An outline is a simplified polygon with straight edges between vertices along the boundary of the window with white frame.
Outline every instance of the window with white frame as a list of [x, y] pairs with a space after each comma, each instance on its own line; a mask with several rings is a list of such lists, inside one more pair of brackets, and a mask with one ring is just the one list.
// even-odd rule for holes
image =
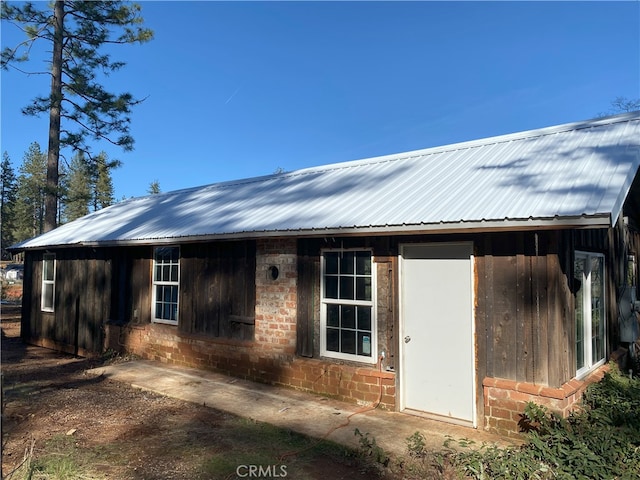
[[54, 312], [55, 285], [55, 269], [56, 265], [55, 258], [55, 254], [51, 253], [45, 253], [43, 256], [42, 282], [41, 297], [41, 310], [47, 312]]
[[371, 250], [350, 250], [330, 251], [323, 251], [322, 260], [321, 310], [321, 354], [330, 357], [370, 363], [376, 363], [375, 277], [373, 274]]
[[153, 322], [176, 324], [178, 323], [178, 302], [179, 280], [179, 248], [173, 246], [155, 247], [154, 254], [153, 279], [152, 318]]
[[576, 332], [576, 375], [580, 376], [597, 366], [605, 362], [606, 318], [604, 256], [600, 254], [583, 252], [576, 252], [574, 263], [574, 279], [576, 283], [576, 302], [575, 306]]

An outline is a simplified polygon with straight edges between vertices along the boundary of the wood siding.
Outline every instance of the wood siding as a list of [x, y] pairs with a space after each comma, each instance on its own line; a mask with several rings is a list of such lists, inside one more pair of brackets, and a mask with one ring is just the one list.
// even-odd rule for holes
[[476, 267], [477, 275], [476, 326], [479, 354], [478, 368], [480, 377], [494, 377], [546, 385], [560, 385], [569, 378], [572, 345], [570, 341], [573, 329], [573, 320], [571, 296], [566, 272], [569, 247], [565, 233], [548, 231], [544, 232], [532, 232], [489, 234], [485, 235], [482, 242], [477, 244]]
[[254, 335], [256, 250], [255, 241], [242, 241], [185, 245], [181, 246], [180, 273], [179, 328], [181, 332], [244, 340], [253, 340]]
[[29, 281], [28, 294], [30, 298], [30, 303], [23, 302], [23, 338], [33, 340], [46, 340], [50, 345], [70, 353], [102, 351], [104, 331], [102, 326], [111, 313], [111, 262], [106, 249], [56, 250], [56, 258], [54, 312], [41, 312], [42, 252], [27, 253], [27, 261]]
[[[25, 266], [25, 284], [22, 331], [25, 340], [41, 344], [47, 344], [71, 353], [86, 352], [101, 352], [104, 344], [104, 324], [108, 322], [120, 325], [148, 324], [151, 320], [152, 270], [153, 247], [60, 249], [56, 251], [55, 312], [41, 312], [42, 264], [43, 252], [27, 252]], [[179, 332], [248, 340], [253, 339], [255, 299], [255, 242], [248, 241], [187, 245], [182, 247], [180, 293]]]

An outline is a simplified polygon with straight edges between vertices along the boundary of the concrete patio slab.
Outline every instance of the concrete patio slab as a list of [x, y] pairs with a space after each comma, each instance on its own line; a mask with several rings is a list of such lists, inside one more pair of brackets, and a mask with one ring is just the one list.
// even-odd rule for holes
[[476, 444], [491, 443], [510, 445], [512, 441], [483, 431], [411, 415], [347, 403], [295, 390], [247, 381], [204, 370], [180, 367], [147, 360], [135, 360], [92, 369], [90, 373], [98, 375], [142, 389], [190, 402], [203, 405], [240, 416], [267, 423], [317, 438], [325, 438], [356, 449], [359, 445], [359, 437], [354, 434], [356, 428], [373, 439], [386, 451], [398, 455], [406, 454], [406, 438], [418, 431], [424, 435], [428, 448], [436, 450], [441, 448], [448, 437], [473, 440]]

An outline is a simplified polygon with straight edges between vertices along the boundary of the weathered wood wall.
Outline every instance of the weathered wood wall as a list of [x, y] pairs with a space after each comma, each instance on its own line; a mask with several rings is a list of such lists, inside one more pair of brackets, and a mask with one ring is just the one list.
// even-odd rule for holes
[[[56, 251], [55, 312], [42, 312], [40, 308], [43, 252], [28, 252], [26, 258], [26, 287], [23, 320], [23, 335], [26, 340], [41, 343], [39, 339], [45, 339], [57, 348], [74, 353], [83, 352], [100, 352], [103, 347], [104, 326], [106, 322], [131, 325], [149, 323], [151, 319], [152, 271], [153, 247], [146, 247], [61, 249]], [[243, 241], [185, 245], [181, 247], [181, 266], [179, 326], [180, 332], [246, 340], [253, 340], [255, 299], [255, 242]]]
[[181, 246], [180, 273], [180, 297], [179, 328], [181, 332], [244, 340], [253, 340], [254, 335], [256, 250], [255, 242], [250, 241], [193, 244]]
[[572, 371], [571, 362], [573, 322], [573, 310], [569, 285], [569, 242], [566, 233], [550, 231], [484, 234], [482, 242], [476, 245], [476, 329], [479, 357], [478, 368], [480, 378], [494, 377], [526, 382], [557, 386], [569, 379]]
[[30, 280], [28, 292], [31, 301], [27, 304], [23, 302], [23, 338], [33, 340], [46, 340], [45, 344], [72, 353], [101, 351], [104, 333], [103, 326], [105, 319], [111, 315], [111, 262], [106, 249], [68, 249], [56, 251], [55, 304], [54, 312], [41, 312], [42, 252], [28, 252], [26, 256]]

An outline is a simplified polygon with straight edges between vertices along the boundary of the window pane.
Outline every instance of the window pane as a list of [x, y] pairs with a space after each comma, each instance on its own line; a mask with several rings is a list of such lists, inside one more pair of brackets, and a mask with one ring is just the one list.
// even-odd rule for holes
[[170, 269], [170, 281], [174, 282], [178, 282], [178, 266], [176, 265], [172, 265]]
[[339, 299], [345, 299], [354, 300], [354, 277], [348, 276], [345, 277], [341, 276], [340, 279], [340, 288]]
[[162, 313], [163, 311], [162, 307], [164, 305], [160, 302], [156, 302], [155, 314], [155, 318], [162, 319], [163, 319], [163, 315]]
[[162, 303], [161, 302], [165, 301], [164, 296], [164, 287], [161, 285], [157, 285], [156, 288], [156, 302]]
[[371, 301], [371, 277], [356, 277], [356, 300], [362, 300]]
[[358, 334], [358, 355], [371, 357], [371, 337], [368, 333], [360, 332]]
[[175, 257], [177, 262], [178, 248], [176, 247], [160, 247], [156, 249], [156, 261], [160, 263], [166, 263], [171, 262], [171, 259]]
[[339, 352], [339, 329], [328, 328], [326, 331], [326, 338], [327, 350], [330, 351]]
[[605, 318], [604, 305], [604, 266], [602, 257], [591, 257], [591, 326], [592, 348], [592, 362], [595, 363], [604, 358], [604, 322]]
[[349, 354], [356, 354], [356, 332], [351, 330], [341, 330], [341, 352]]
[[54, 279], [54, 259], [50, 258], [51, 257], [47, 258], [49, 256], [45, 256], [43, 266], [43, 280], [48, 281], [53, 281]]
[[357, 326], [358, 330], [364, 330], [370, 332], [371, 330], [371, 308], [369, 307], [357, 306]]
[[53, 297], [54, 287], [53, 283], [44, 283], [43, 286], [43, 297], [42, 308], [48, 310], [52, 310], [54, 306]]
[[324, 291], [325, 298], [338, 299], [338, 277], [334, 276], [329, 276], [325, 278], [325, 293]]
[[576, 330], [576, 369], [579, 370], [585, 366], [584, 349], [585, 351], [584, 338], [584, 284], [585, 280], [584, 275], [586, 263], [586, 259], [582, 258], [576, 257], [574, 264], [574, 283], [576, 287], [575, 302]]
[[357, 252], [356, 257], [356, 274], [361, 275], [371, 275], [371, 256], [369, 252]]
[[325, 274], [338, 274], [338, 260], [339, 258], [337, 253], [325, 253]]
[[166, 303], [170, 303], [172, 299], [171, 291], [171, 287], [165, 286], [162, 287], [162, 300]]
[[327, 305], [327, 326], [334, 327], [339, 327], [340, 325], [339, 312], [340, 306], [331, 304], [332, 305]]
[[355, 306], [351, 305], [342, 306], [342, 316], [341, 327], [346, 328], [355, 329], [355, 322], [356, 324], [355, 315]]
[[353, 252], [342, 252], [340, 263], [340, 274], [354, 274], [354, 260], [355, 256]]

